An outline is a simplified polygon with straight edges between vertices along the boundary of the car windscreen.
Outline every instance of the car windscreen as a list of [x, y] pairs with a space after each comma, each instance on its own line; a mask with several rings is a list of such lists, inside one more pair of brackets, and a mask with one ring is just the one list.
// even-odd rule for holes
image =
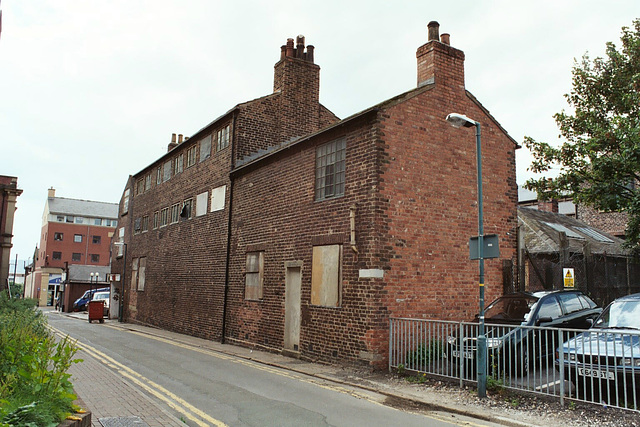
[[632, 300], [630, 301], [615, 301], [608, 306], [594, 324], [593, 328], [611, 328], [632, 329], [636, 329], [640, 330], [640, 301], [636, 300]]
[[511, 322], [522, 322], [533, 306], [536, 302], [537, 298], [525, 295], [520, 295], [516, 296], [504, 296], [496, 300], [487, 307], [485, 311], [485, 320], [503, 320]]

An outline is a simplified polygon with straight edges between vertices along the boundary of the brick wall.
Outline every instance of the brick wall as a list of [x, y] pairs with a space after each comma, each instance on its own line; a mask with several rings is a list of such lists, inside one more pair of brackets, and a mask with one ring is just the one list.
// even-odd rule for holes
[[622, 212], [600, 212], [590, 207], [578, 205], [577, 210], [577, 219], [578, 219], [595, 228], [618, 237], [624, 238], [628, 217], [626, 213]]

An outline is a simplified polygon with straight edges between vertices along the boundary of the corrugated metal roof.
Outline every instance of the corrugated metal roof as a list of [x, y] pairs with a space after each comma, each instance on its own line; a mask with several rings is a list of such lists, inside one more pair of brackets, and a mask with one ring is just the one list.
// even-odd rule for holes
[[54, 214], [61, 214], [78, 216], [104, 218], [111, 219], [118, 219], [118, 213], [119, 205], [116, 203], [112, 203], [92, 201], [54, 197], [48, 199], [48, 205], [49, 213]]

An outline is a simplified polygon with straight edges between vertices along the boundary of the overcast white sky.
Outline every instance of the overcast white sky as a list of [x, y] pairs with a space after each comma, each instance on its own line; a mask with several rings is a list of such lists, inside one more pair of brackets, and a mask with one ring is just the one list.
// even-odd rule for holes
[[[438, 20], [441, 33], [451, 33], [451, 44], [465, 52], [466, 86], [519, 143], [526, 134], [540, 140], [557, 141], [558, 131], [552, 115], [567, 107], [563, 95], [570, 90], [572, 61], [588, 51], [591, 57], [603, 56], [607, 40], [619, 44], [621, 29], [640, 16], [640, 0], [431, 1], [381, 0], [266, 1], [148, 0], [3, 0], [0, 47], [0, 174], [18, 177], [18, 186], [25, 191], [19, 198], [15, 221], [12, 260], [30, 258], [38, 241], [47, 188], [54, 186], [59, 197], [118, 202], [128, 175], [137, 172], [163, 154], [173, 132], [190, 135], [238, 103], [272, 93], [273, 67], [287, 38], [302, 34], [315, 46], [315, 61], [321, 68], [320, 101], [341, 119], [416, 86], [416, 49], [427, 41], [427, 22]], [[518, 154], [518, 184], [531, 176], [526, 170], [531, 160], [523, 148]]]

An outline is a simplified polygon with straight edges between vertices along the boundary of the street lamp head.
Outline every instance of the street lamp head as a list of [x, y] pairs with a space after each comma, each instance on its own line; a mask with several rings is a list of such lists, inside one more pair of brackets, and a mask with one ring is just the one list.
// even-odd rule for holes
[[452, 126], [456, 128], [465, 127], [475, 127], [478, 123], [464, 115], [455, 113], [451, 113], [445, 118]]

